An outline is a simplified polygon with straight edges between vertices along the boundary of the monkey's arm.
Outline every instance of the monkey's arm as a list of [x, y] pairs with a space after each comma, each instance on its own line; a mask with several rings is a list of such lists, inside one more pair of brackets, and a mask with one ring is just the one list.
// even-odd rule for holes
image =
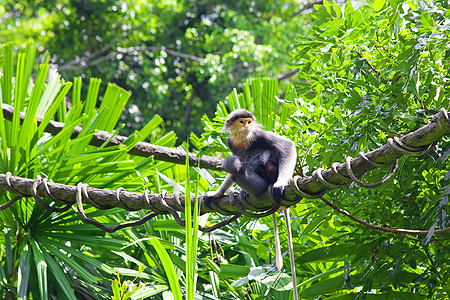
[[284, 189], [284, 187], [289, 181], [292, 177], [295, 169], [297, 155], [295, 145], [295, 143], [285, 138], [281, 138], [277, 144], [277, 148], [279, 148], [278, 171], [278, 177], [276, 181], [273, 186], [273, 194], [276, 199], [280, 199]]
[[295, 145], [291, 140], [283, 139], [279, 146], [281, 146], [279, 159], [278, 163], [279, 167], [279, 173], [277, 181], [273, 186], [279, 186], [287, 184], [290, 178], [292, 178], [295, 168], [297, 155]]
[[210, 191], [206, 193], [206, 197], [212, 197], [217, 198], [223, 195], [233, 184], [234, 180], [233, 179], [233, 175], [229, 173], [219, 188], [215, 191]]

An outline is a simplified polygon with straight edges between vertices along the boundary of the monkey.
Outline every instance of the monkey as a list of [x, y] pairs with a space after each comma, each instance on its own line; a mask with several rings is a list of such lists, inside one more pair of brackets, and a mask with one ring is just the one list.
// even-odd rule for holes
[[[221, 185], [216, 191], [207, 193], [205, 197], [212, 197], [217, 198], [224, 194], [235, 182], [245, 191], [255, 196], [265, 191], [269, 185], [273, 184], [272, 189], [272, 194], [276, 202], [279, 203], [285, 186], [293, 175], [296, 163], [297, 154], [295, 146], [295, 143], [286, 138], [262, 129], [261, 125], [256, 122], [256, 118], [250, 111], [243, 109], [237, 109], [230, 113], [225, 122], [224, 129], [230, 132], [227, 143], [234, 156], [225, 159], [222, 168], [229, 173]], [[298, 299], [293, 248], [290, 222], [289, 207], [284, 209], [287, 229], [294, 295], [294, 299]], [[275, 212], [272, 216], [274, 227], [276, 258], [276, 265], [279, 271], [282, 267], [282, 260]]]
[[[276, 201], [279, 202], [285, 185], [288, 183], [294, 172], [296, 161], [296, 150], [294, 142], [291, 141], [274, 133], [263, 130], [252, 113], [244, 109], [237, 109], [230, 114], [225, 122], [224, 129], [230, 132], [227, 142], [230, 149], [234, 155], [240, 157], [245, 162], [249, 160], [263, 152], [268, 151], [270, 155], [268, 160], [269, 164], [258, 168], [257, 173], [264, 178], [273, 182], [273, 195]], [[219, 188], [214, 192], [209, 192], [206, 196], [213, 197], [218, 197], [224, 194], [233, 184], [232, 176], [229, 174]], [[265, 169], [273, 169], [268, 171]]]

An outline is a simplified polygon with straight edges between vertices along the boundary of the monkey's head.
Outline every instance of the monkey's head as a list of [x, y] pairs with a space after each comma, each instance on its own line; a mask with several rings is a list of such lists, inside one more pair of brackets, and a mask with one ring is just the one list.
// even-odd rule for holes
[[230, 132], [230, 134], [234, 137], [240, 138], [244, 138], [248, 136], [254, 129], [259, 128], [258, 124], [257, 124], [255, 116], [249, 111], [244, 109], [237, 109], [230, 113], [225, 123], [225, 129]]
[[237, 156], [231, 155], [233, 156], [226, 157], [223, 162], [222, 165], [223, 172], [224, 171], [234, 175], [235, 174], [241, 171], [241, 169], [243, 166], [243, 162], [241, 158]]

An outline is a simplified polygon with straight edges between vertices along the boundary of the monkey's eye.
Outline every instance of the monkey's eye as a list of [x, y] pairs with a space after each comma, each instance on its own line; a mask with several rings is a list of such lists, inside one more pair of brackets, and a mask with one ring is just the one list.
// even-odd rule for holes
[[248, 124], [251, 124], [252, 122], [253, 121], [248, 121]]
[[244, 121], [242, 120], [238, 121], [241, 123], [239, 124], [244, 124]]

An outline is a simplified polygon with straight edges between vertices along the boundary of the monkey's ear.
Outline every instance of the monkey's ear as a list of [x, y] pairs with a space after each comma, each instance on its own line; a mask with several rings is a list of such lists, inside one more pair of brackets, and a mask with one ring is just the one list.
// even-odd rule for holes
[[223, 128], [221, 129], [224, 131], [228, 131], [231, 126], [233, 122], [232, 120], [228, 119], [227, 119], [224, 124]]

